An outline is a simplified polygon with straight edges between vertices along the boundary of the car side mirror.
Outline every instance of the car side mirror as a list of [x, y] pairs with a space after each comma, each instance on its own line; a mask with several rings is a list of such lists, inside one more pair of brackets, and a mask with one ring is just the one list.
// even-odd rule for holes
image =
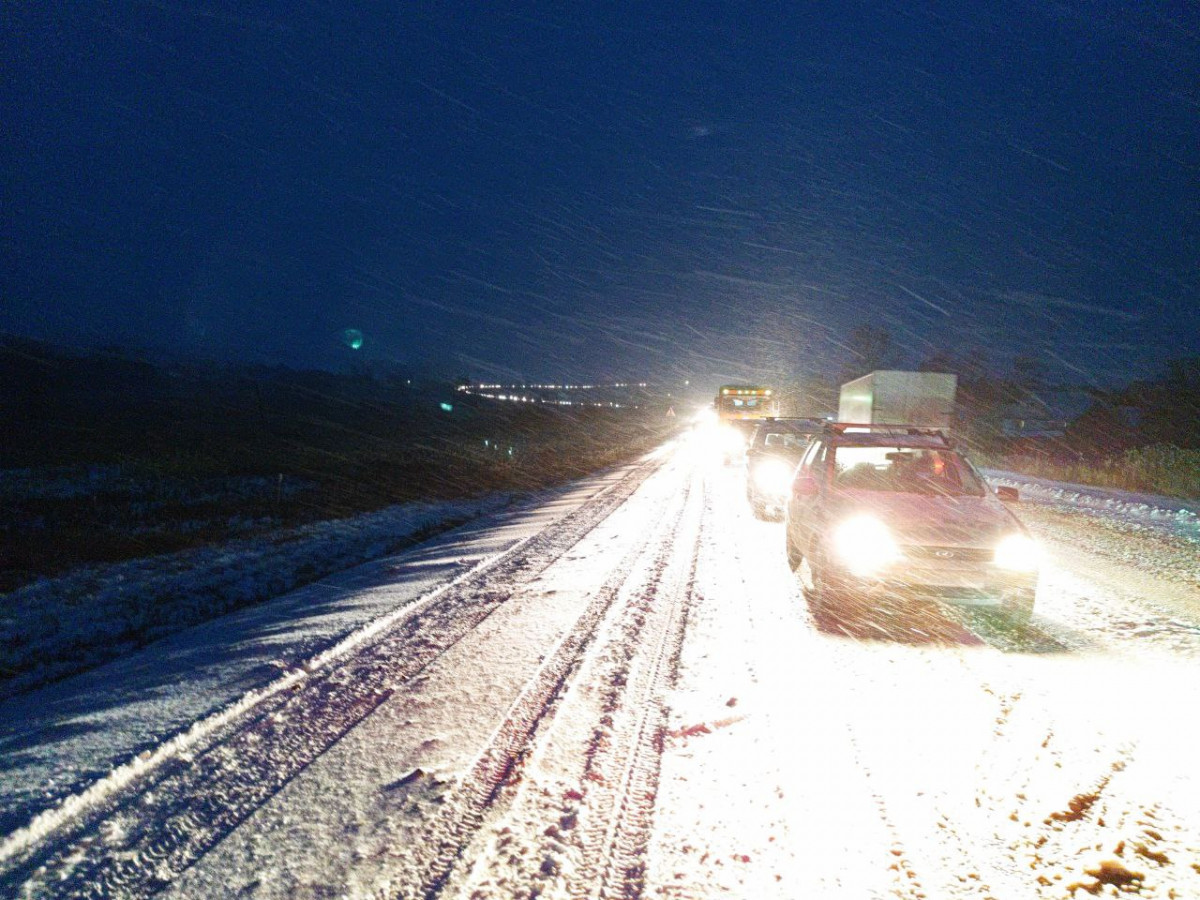
[[793, 495], [796, 499], [811, 497], [818, 493], [818, 484], [817, 479], [810, 474], [797, 475], [793, 483], [792, 490]]
[[996, 489], [996, 494], [999, 500], [1009, 503], [1019, 503], [1019, 491], [1017, 488], [1008, 486], [998, 486]]

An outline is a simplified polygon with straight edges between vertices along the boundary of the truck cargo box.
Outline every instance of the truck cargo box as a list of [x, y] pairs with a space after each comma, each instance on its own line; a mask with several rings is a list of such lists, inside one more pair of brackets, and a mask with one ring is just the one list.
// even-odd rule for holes
[[880, 370], [846, 383], [841, 387], [838, 419], [842, 422], [861, 424], [891, 424], [946, 429], [951, 428], [957, 383], [957, 375], [944, 373]]

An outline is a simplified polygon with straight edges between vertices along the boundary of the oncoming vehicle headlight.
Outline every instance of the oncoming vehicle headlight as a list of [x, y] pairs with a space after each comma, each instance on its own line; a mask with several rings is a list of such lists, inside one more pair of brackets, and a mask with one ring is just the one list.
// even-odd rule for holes
[[792, 475], [792, 469], [781, 459], [766, 459], [756, 467], [753, 475], [755, 487], [764, 494], [775, 497], [782, 497], [787, 495], [790, 486]]
[[1035, 541], [1023, 534], [1011, 534], [1001, 539], [995, 548], [994, 562], [998, 567], [1012, 571], [1025, 572], [1036, 571], [1039, 567], [1041, 554], [1039, 545]]
[[862, 515], [845, 521], [838, 525], [833, 533], [833, 549], [840, 562], [853, 573], [859, 575], [873, 574], [896, 560], [900, 555], [898, 547], [884, 523], [870, 515]]
[[744, 451], [746, 443], [745, 439], [741, 431], [734, 427], [730, 426], [726, 426], [722, 428], [720, 436], [720, 447], [728, 454], [736, 454]]

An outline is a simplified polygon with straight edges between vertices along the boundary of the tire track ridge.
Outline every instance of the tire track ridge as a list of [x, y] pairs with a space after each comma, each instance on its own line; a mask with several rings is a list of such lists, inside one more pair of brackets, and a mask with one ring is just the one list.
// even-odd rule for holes
[[[599, 628], [647, 551], [648, 539], [628, 553], [601, 587], [571, 631], [560, 642], [519, 697], [447, 804], [428, 844], [437, 848], [432, 858], [414, 867], [422, 873], [410, 881], [420, 887], [379, 891], [380, 898], [436, 898], [448, 882], [463, 850], [482, 826], [489, 811], [518, 772], [540, 727], [553, 715], [555, 705], [571, 681]], [[669, 546], [687, 505], [681, 503], [677, 511], [666, 505], [648, 532], [651, 536], [663, 531], [664, 523], [674, 514], [676, 521], [663, 545]]]
[[[688, 607], [694, 589], [704, 508], [703, 498], [689, 485], [687, 503], [696, 509], [687, 530], [688, 559], [672, 577], [665, 597], [658, 591], [673, 561], [668, 554], [644, 591], [627, 605], [623, 633], [626, 654], [607, 678], [611, 687], [603, 703], [605, 714], [591, 738], [584, 773], [585, 800], [580, 837], [583, 862], [568, 882], [570, 896], [638, 898], [645, 888], [645, 853], [650, 839], [667, 718], [663, 696], [675, 678], [685, 633]], [[619, 722], [622, 710], [633, 721]], [[672, 551], [677, 552], [681, 543], [678, 533]], [[636, 700], [641, 710], [636, 712], [629, 699]]]

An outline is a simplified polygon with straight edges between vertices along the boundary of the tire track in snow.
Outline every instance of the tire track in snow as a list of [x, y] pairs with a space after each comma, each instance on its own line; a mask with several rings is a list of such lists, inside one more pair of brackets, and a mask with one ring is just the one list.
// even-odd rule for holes
[[425, 839], [413, 842], [414, 853], [392, 881], [399, 885], [382, 888], [377, 895], [382, 898], [438, 897], [452, 878], [454, 868], [492, 810], [504, 800], [504, 789], [520, 781], [522, 767], [532, 752], [531, 744], [543, 723], [553, 720], [556, 702], [573, 682], [583, 659], [593, 653], [590, 649], [597, 631], [624, 590], [649, 545], [672, 546], [687, 504], [665, 506], [643, 543], [621, 561], [596, 594], [572, 630], [560, 642], [519, 697], [471, 769], [443, 804], [441, 815], [433, 822]]
[[665, 803], [673, 804], [653, 845], [647, 893], [664, 897], [728, 896], [766, 898], [892, 895], [893, 879], [855, 868], [849, 883], [823, 866], [849, 816], [863, 825], [854, 835], [856, 851], [840, 859], [868, 870], [878, 863], [881, 872], [892, 862], [895, 843], [879, 813], [868, 773], [852, 761], [851, 732], [829, 714], [837, 706], [820, 702], [839, 667], [829, 662], [829, 650], [846, 640], [825, 638], [812, 622], [799, 579], [781, 559], [779, 527], [751, 519], [739, 489], [743, 482], [716, 478], [719, 515], [711, 515], [698, 584], [697, 632], [689, 635], [682, 686], [686, 698], [671, 720], [676, 737], [665, 762]]
[[475, 628], [497, 608], [579, 542], [631, 496], [662, 463], [657, 459], [645, 462], [627, 476], [557, 522], [459, 580], [406, 607], [398, 617], [385, 616], [386, 626], [369, 625], [335, 648], [281, 679], [276, 689], [238, 706], [231, 722], [221, 713], [212, 728], [194, 727], [196, 739], [167, 742], [149, 768], [134, 766], [110, 785], [93, 786], [90, 797], [75, 797], [5, 842], [0, 871], [0, 890], [33, 897], [51, 893], [83, 897], [146, 896], [164, 888], [396, 691]]
[[670, 528], [661, 528], [639, 552], [634, 574], [626, 583], [561, 700], [534, 737], [520, 781], [502, 786], [496, 807], [464, 855], [469, 861], [449, 875], [443, 895], [455, 897], [511, 896], [570, 897], [639, 896], [655, 798], [665, 720], [664, 683], [674, 675], [696, 560], [699, 511], [692, 487], [675, 497]]
[[[703, 537], [703, 554], [707, 564], [698, 576], [697, 599], [702, 606], [707, 598], [709, 617], [721, 616], [720, 632], [730, 643], [740, 683], [723, 684], [725, 694], [732, 695], [723, 706], [729, 710], [736, 702], [738, 718], [753, 716], [767, 734], [784, 733], [791, 712], [774, 704], [755, 704], [753, 700], [772, 684], [787, 680], [779, 673], [776, 655], [781, 626], [800, 623], [803, 602], [799, 580], [788, 569], [786, 580], [779, 579], [777, 571], [762, 565], [762, 550], [754, 541], [761, 532], [762, 524], [742, 501], [742, 481], [722, 484], [720, 494], [710, 489], [708, 516]], [[776, 741], [761, 741], [750, 750], [756, 754], [750, 763], [762, 785], [774, 784], [772, 794], [782, 802], [784, 795], [781, 774], [786, 771], [789, 753]], [[673, 856], [659, 840], [657, 870], [651, 873], [651, 885], [658, 896], [689, 897], [695, 885], [687, 883], [679, 865], [663, 866]], [[779, 816], [770, 826], [769, 849], [794, 848], [798, 843], [786, 816]], [[695, 739], [703, 741], [711, 720], [698, 709], [691, 718], [675, 719], [676, 733], [684, 735], [676, 753], [688, 746], [689, 725], [699, 721], [705, 729]], [[733, 890], [756, 896], [772, 896], [758, 885], [712, 885], [712, 894]], [[761, 843], [754, 848], [753, 867], [776, 871], [777, 858], [767, 856]], [[722, 709], [718, 697], [704, 701], [706, 711]], [[722, 505], [733, 503], [733, 518], [726, 507], [719, 516], [713, 505], [719, 500]], [[738, 847], [738, 858], [749, 859], [747, 846]], [[690, 835], [685, 841], [689, 854], [692, 847]], [[713, 721], [712, 730], [717, 726], [727, 719]], [[749, 711], [744, 703], [752, 697]], [[694, 638], [703, 644], [703, 634]], [[708, 877], [718, 874], [710, 869]]]
[[603, 706], [608, 713], [594, 734], [583, 778], [589, 783], [583, 829], [579, 832], [584, 860], [570, 884], [572, 897], [640, 898], [645, 890], [646, 852], [651, 838], [668, 712], [665, 703], [666, 694], [675, 681], [696, 574], [704, 501], [690, 485], [684, 513], [670, 549], [675, 560], [668, 558], [656, 566], [654, 582], [631, 602], [619, 633], [628, 654], [607, 682], [612, 686]]

